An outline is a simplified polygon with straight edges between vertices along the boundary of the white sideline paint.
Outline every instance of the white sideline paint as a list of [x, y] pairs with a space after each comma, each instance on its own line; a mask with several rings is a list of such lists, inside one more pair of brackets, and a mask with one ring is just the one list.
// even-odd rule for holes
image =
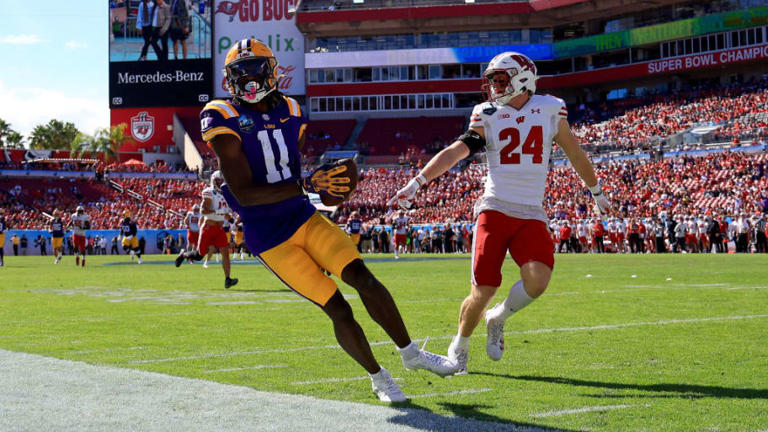
[[102, 353], [107, 353], [119, 351], [123, 351], [142, 350], [148, 348], [143, 346], [135, 346], [133, 347], [123, 347], [100, 349], [94, 349], [75, 351], [68, 352], [67, 354], [81, 354]]
[[262, 392], [251, 388], [135, 370], [93, 365], [0, 349], [0, 430], [66, 431], [117, 431], [130, 430], [153, 431], [324, 431], [354, 432], [373, 430], [385, 432], [402, 431], [490, 431], [543, 432], [540, 428], [526, 427], [440, 415], [417, 409], [319, 399], [305, 396]]
[[466, 394], [484, 393], [493, 390], [489, 388], [481, 388], [479, 389], [472, 389], [460, 390], [451, 392], [435, 393], [430, 393], [417, 395], [413, 395], [407, 396], [411, 399], [426, 398], [441, 396], [446, 396]]
[[[547, 333], [604, 330], [644, 326], [653, 326], [695, 323], [768, 318], [768, 314], [733, 316], [698, 318], [665, 320], [650, 322], [639, 322], [576, 327], [568, 327], [514, 331], [504, 331], [507, 335], [543, 334]], [[311, 346], [288, 348], [265, 349], [239, 352], [221, 353], [158, 359], [134, 360], [126, 363], [131, 364], [144, 364], [170, 362], [184, 360], [195, 360], [220, 357], [227, 357], [267, 353], [277, 353], [324, 349], [342, 349], [337, 343], [331, 345]], [[392, 341], [379, 341], [368, 344], [374, 346], [392, 344]], [[429, 339], [452, 339], [454, 335], [434, 336]], [[485, 337], [487, 334], [475, 334], [476, 337]], [[414, 342], [420, 342], [426, 339], [413, 339]]]
[[650, 404], [639, 405], [641, 404], [635, 404], [633, 405], [620, 405], [598, 406], [589, 407], [574, 409], [570, 409], [530, 414], [530, 417], [537, 418], [541, 418], [552, 417], [575, 414], [590, 412], [599, 412], [611, 410], [623, 409], [637, 407], [650, 407]]
[[250, 370], [255, 370], [273, 368], [284, 368], [289, 366], [287, 365], [282, 365], [259, 365], [247, 367], [233, 368], [221, 369], [209, 370], [205, 370], [202, 372], [206, 373], [229, 372], [233, 371]]
[[[302, 381], [289, 383], [292, 385], [310, 385], [326, 383], [341, 382], [357, 381], [368, 380], [371, 378], [367, 376], [359, 376], [361, 377], [337, 378], [329, 378], [317, 380], [309, 381]], [[402, 378], [394, 378], [395, 381], [402, 381]]]

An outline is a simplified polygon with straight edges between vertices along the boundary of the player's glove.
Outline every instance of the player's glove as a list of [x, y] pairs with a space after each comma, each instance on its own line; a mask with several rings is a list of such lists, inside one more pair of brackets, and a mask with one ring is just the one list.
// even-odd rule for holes
[[392, 205], [396, 203], [401, 207], [408, 210], [411, 207], [413, 199], [420, 187], [421, 187], [427, 183], [427, 178], [422, 174], [419, 175], [411, 179], [404, 188], [400, 189], [394, 196], [387, 201], [387, 205]]
[[344, 174], [347, 169], [346, 165], [324, 164], [308, 176], [302, 179], [302, 186], [307, 192], [327, 195], [336, 198], [345, 198], [345, 194], [350, 191], [349, 184], [351, 180], [348, 174]]
[[598, 184], [589, 188], [595, 201], [595, 209], [601, 217], [612, 213], [611, 205], [609, 201], [603, 192], [601, 187], [599, 183]]

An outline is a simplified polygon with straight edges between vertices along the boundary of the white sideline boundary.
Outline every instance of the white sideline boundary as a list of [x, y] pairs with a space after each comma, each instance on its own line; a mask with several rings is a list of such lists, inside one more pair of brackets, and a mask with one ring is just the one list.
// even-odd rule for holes
[[206, 370], [202, 371], [205, 373], [212, 373], [227, 372], [247, 370], [255, 370], [275, 368], [284, 368], [289, 366], [287, 365], [280, 364], [276, 365], [259, 365], [247, 367], [233, 368], [220, 369]]
[[305, 396], [262, 392], [251, 388], [135, 370], [101, 366], [22, 353], [0, 350], [0, 430], [104, 431], [109, 430], [174, 431], [323, 431], [358, 432], [362, 430], [391, 431], [497, 431], [540, 432], [544, 429], [439, 415], [425, 410], [319, 399]]
[[[660, 326], [664, 325], [727, 321], [768, 318], [768, 314], [759, 314], [755, 315], [746, 315], [680, 319], [663, 320], [650, 322], [642, 322], [611, 324], [592, 326], [568, 327], [514, 331], [505, 331], [505, 335], [545, 334], [547, 333], [607, 330], [645, 326]], [[342, 349], [338, 344], [311, 346], [288, 348], [263, 349], [238, 352], [203, 354], [199, 355], [156, 359], [132, 360], [126, 364], [145, 364], [169, 362], [188, 360], [198, 360], [211, 358], [226, 357], [267, 353], [280, 353], [324, 349]], [[394, 344], [390, 341], [369, 342], [371, 346]], [[452, 339], [454, 335], [448, 336], [433, 336], [428, 339]], [[485, 334], [475, 334], [474, 337], [485, 337]], [[414, 342], [421, 342], [426, 339], [413, 339]]]
[[535, 418], [557, 417], [559, 416], [585, 413], [592, 412], [602, 412], [611, 410], [624, 409], [638, 407], [650, 407], [650, 404], [624, 404], [622, 405], [594, 406], [574, 409], [570, 409], [530, 414], [530, 417]]

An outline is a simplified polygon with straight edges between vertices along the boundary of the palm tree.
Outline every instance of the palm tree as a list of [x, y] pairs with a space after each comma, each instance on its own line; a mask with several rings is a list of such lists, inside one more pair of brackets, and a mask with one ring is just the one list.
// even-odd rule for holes
[[10, 124], [0, 118], [0, 147], [9, 148], [23, 148], [23, 136], [11, 128]]
[[73, 157], [80, 157], [86, 153], [93, 155], [96, 153], [104, 153], [104, 162], [108, 163], [113, 160], [118, 160], [119, 150], [123, 145], [131, 140], [130, 136], [125, 136], [125, 130], [128, 128], [126, 123], [119, 124], [97, 130], [95, 136], [91, 136], [86, 134], [79, 134], [73, 142], [71, 149], [73, 153]]
[[24, 138], [19, 132], [13, 131], [8, 134], [5, 140], [4, 144], [6, 148], [17, 149], [24, 149]]
[[35, 149], [44, 149], [63, 150], [70, 149], [73, 141], [78, 136], [79, 132], [73, 123], [69, 122], [65, 123], [56, 119], [52, 119], [45, 125], [39, 125], [34, 128], [30, 136], [30, 148]]

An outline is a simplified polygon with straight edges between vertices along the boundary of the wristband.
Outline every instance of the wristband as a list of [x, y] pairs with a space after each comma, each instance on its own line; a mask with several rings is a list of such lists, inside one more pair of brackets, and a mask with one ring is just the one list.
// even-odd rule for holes
[[598, 196], [602, 194], [602, 189], [599, 182], [594, 186], [588, 186], [588, 188], [592, 194], [594, 196]]
[[423, 174], [420, 173], [420, 174], [415, 177], [414, 176], [414, 181], [421, 187], [425, 185], [428, 182], [426, 178]]

